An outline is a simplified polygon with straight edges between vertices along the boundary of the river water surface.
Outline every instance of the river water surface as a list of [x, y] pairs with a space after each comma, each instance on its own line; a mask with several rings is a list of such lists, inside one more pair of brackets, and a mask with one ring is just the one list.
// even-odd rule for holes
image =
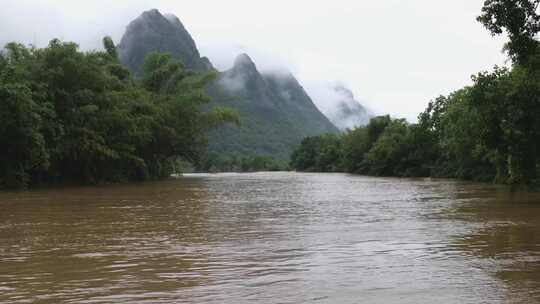
[[540, 303], [540, 194], [508, 191], [507, 187], [443, 180], [373, 178], [336, 174], [261, 173], [252, 174], [191, 175], [175, 180], [152, 183], [76, 188], [0, 194], [0, 303], [347, 303]]

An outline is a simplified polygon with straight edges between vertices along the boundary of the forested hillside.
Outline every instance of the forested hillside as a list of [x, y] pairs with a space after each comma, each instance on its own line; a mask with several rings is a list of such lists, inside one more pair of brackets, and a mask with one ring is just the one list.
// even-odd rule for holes
[[233, 67], [229, 70], [219, 74], [217, 82], [212, 86], [210, 91], [216, 104], [233, 108], [239, 112], [241, 124], [240, 128], [232, 126], [213, 131], [210, 136], [210, 152], [219, 157], [237, 155], [268, 155], [281, 160], [287, 160], [295, 147], [304, 137], [318, 135], [330, 132], [337, 134], [338, 130], [329, 121], [315, 106], [310, 98], [292, 74], [284, 73], [262, 74], [248, 55], [242, 54], [237, 58]]
[[[321, 113], [293, 75], [289, 73], [261, 73], [248, 55], [240, 54], [233, 67], [229, 71], [218, 72], [217, 81], [207, 86], [206, 90], [212, 101], [211, 105], [231, 107], [238, 112], [241, 126], [231, 126], [210, 132], [209, 136], [210, 150], [214, 162], [227, 161], [233, 157], [256, 156], [269, 156], [281, 160], [287, 160], [295, 147], [304, 137], [330, 133], [338, 133], [338, 129]], [[170, 15], [163, 15], [156, 9], [144, 13], [129, 24], [119, 47], [120, 61], [135, 74], [139, 73], [140, 67], [145, 54], [155, 51], [170, 53], [172, 57], [181, 60], [188, 69], [207, 72], [215, 70], [209, 60], [201, 57], [193, 39], [177, 17]]]

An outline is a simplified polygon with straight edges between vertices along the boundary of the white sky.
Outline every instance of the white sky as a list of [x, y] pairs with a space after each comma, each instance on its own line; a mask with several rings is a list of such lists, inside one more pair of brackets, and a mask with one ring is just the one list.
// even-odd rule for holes
[[118, 42], [127, 24], [144, 10], [157, 7], [162, 13], [174, 13], [180, 18], [197, 43], [202, 54], [209, 57], [219, 69], [229, 68], [235, 56], [241, 52], [248, 52], [261, 69], [271, 68], [276, 65], [288, 67], [308, 89], [330, 82], [340, 81], [348, 85], [360, 100], [376, 113], [387, 113], [414, 121], [429, 101], [439, 95], [448, 93], [470, 83], [470, 75], [505, 63], [505, 56], [500, 52], [505, 39], [491, 37], [476, 20], [484, 0], [334, 0], [330, 1], [296, 0], [251, 1], [245, 0], [157, 0], [153, 1], [135, 0], [101, 0], [85, 1], [63, 0], [2, 0], [0, 14], [0, 43], [14, 40], [44, 46], [53, 37], [77, 42], [85, 49], [98, 48], [103, 35], [110, 35]]

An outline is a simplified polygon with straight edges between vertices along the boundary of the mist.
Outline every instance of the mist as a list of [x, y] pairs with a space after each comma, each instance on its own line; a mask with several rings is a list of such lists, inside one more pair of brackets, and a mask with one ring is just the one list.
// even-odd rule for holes
[[[366, 103], [358, 99], [350, 89], [348, 85], [338, 81], [329, 82], [309, 83], [306, 89], [321, 112], [326, 116], [341, 130], [353, 129], [356, 127], [366, 125], [371, 117], [375, 115], [365, 104]], [[356, 115], [349, 115], [354, 112]]]
[[240, 91], [245, 90], [246, 84], [246, 80], [244, 76], [245, 75], [230, 75], [224, 74], [219, 78], [218, 83], [219, 86], [224, 89], [230, 93], [235, 93]]
[[102, 36], [109, 35], [118, 43], [127, 24], [145, 10], [156, 8], [163, 12], [177, 15], [195, 39], [203, 56], [207, 56], [219, 70], [227, 70], [238, 53], [249, 53], [261, 71], [284, 66], [297, 77], [320, 107], [325, 107], [328, 100], [318, 96], [318, 84], [339, 81], [346, 83], [363, 104], [377, 113], [387, 113], [414, 121], [430, 100], [442, 94], [447, 94], [471, 83], [470, 75], [506, 63], [501, 50], [505, 39], [492, 37], [475, 21], [484, 0], [467, 0], [445, 1], [422, 0], [400, 1], [393, 0], [361, 1], [338, 0], [331, 3], [300, 0], [293, 3], [282, 0], [266, 3], [238, 0], [219, 2], [207, 0], [187, 1], [157, 0], [78, 1], [56, 0], [2, 0], [0, 15], [0, 44], [15, 41], [43, 47], [53, 38], [77, 42], [85, 50], [100, 49]]

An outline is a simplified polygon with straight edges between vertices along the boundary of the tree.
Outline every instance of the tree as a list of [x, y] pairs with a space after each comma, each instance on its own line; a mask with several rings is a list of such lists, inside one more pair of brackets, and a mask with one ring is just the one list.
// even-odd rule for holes
[[2, 80], [0, 83], [0, 141], [2, 145], [0, 152], [0, 185], [11, 187], [27, 186], [31, 178], [31, 172], [48, 169], [49, 164], [49, 155], [46, 149], [44, 138], [40, 132], [41, 120], [39, 106], [32, 100], [30, 88], [22, 84], [2, 84]]
[[369, 168], [369, 173], [373, 175], [386, 176], [403, 176], [408, 166], [407, 158], [410, 151], [413, 147], [410, 146], [411, 129], [404, 119], [391, 121], [378, 138], [366, 156]]
[[538, 50], [539, 44], [535, 37], [540, 30], [540, 16], [539, 11], [540, 0], [486, 0], [482, 9], [482, 15], [477, 18], [493, 35], [499, 35], [506, 31], [510, 40], [505, 49], [509, 52], [510, 57], [518, 64], [525, 64], [529, 56], [537, 54]]
[[360, 127], [349, 131], [343, 135], [343, 141], [342, 145], [343, 149], [343, 167], [346, 172], [353, 173], [366, 173], [365, 155], [369, 150], [372, 144], [368, 136], [368, 127]]
[[[340, 141], [341, 168], [353, 173], [400, 176], [439, 176], [481, 180], [494, 180], [501, 183], [528, 184], [537, 181], [540, 161], [540, 80], [540, 45], [536, 37], [540, 29], [539, 0], [486, 0], [479, 20], [494, 36], [507, 32], [510, 40], [505, 48], [514, 64], [507, 68], [495, 67], [494, 71], [477, 73], [473, 78], [473, 85], [457, 91], [447, 96], [441, 96], [429, 103], [427, 109], [419, 115], [419, 124], [409, 124], [405, 121], [384, 116], [373, 118], [368, 125], [345, 133]], [[322, 137], [306, 139], [293, 156], [293, 165], [299, 170], [318, 168], [327, 170], [328, 166], [320, 167], [318, 162], [323, 152]]]
[[486, 147], [494, 150], [496, 155], [499, 179], [504, 179], [503, 175], [508, 175], [506, 180], [511, 183], [529, 183], [535, 180], [537, 176], [538, 150], [538, 139], [540, 132], [540, 44], [535, 37], [540, 30], [540, 16], [538, 12], [540, 0], [487, 0], [478, 19], [493, 35], [498, 35], [506, 31], [510, 40], [505, 47], [514, 63], [512, 70], [498, 68], [492, 73], [481, 73], [473, 78], [475, 84], [472, 89], [473, 99], [473, 104], [481, 117], [481, 138]]
[[228, 108], [215, 107], [205, 112], [202, 107], [211, 101], [204, 93], [204, 87], [216, 77], [214, 73], [200, 75], [186, 69], [180, 61], [173, 59], [167, 54], [151, 53], [147, 57], [142, 70], [142, 78], [141, 82], [145, 89], [151, 93], [152, 97], [159, 105], [158, 123], [153, 125], [153, 143], [145, 148], [143, 153], [152, 171], [159, 176], [169, 174], [169, 168], [161, 166], [166, 159], [179, 156], [193, 163], [199, 163], [206, 152], [207, 141], [206, 134], [208, 130], [216, 127], [225, 122], [239, 123], [238, 117], [235, 112]]
[[112, 59], [117, 60], [118, 60], [118, 55], [116, 47], [111, 37], [107, 36], [103, 38], [103, 45], [107, 53]]
[[295, 168], [298, 171], [317, 171], [317, 157], [320, 151], [320, 137], [306, 137], [301, 143], [300, 147], [294, 151], [291, 157], [291, 167]]
[[0, 186], [22, 187], [45, 183], [95, 183], [107, 181], [140, 180], [167, 177], [174, 171], [179, 159], [196, 162], [206, 153], [206, 132], [228, 121], [237, 122], [238, 118], [232, 110], [224, 108], [207, 109], [206, 105], [209, 101], [203, 89], [214, 76], [198, 74], [185, 70], [180, 62], [172, 60], [169, 55], [155, 54], [149, 55], [143, 80], [139, 82], [131, 77], [128, 71], [119, 64], [113, 41], [107, 37], [103, 40], [106, 52], [81, 52], [76, 44], [53, 39], [45, 49], [28, 48], [16, 43], [8, 44], [0, 55], [0, 144], [3, 148], [0, 152]]

